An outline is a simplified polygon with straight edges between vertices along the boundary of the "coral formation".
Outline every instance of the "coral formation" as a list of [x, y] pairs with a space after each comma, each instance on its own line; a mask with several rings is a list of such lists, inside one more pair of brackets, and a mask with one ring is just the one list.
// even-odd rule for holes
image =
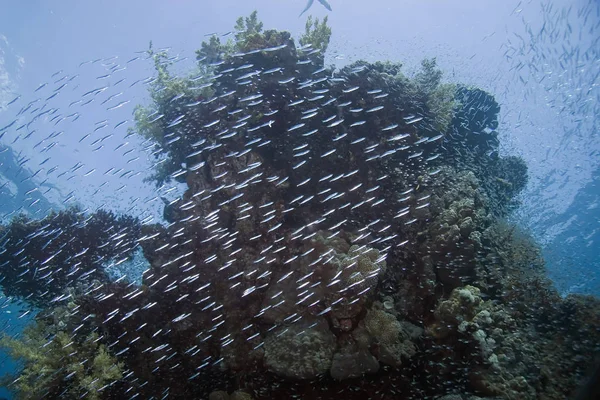
[[0, 265], [2, 269], [2, 285], [5, 295], [24, 299], [34, 306], [45, 307], [49, 301], [66, 298], [64, 291], [77, 282], [89, 282], [95, 279], [108, 279], [102, 264], [112, 262], [123, 262], [131, 257], [136, 246], [136, 240], [141, 236], [141, 227], [138, 219], [128, 216], [117, 216], [110, 212], [101, 210], [89, 215], [77, 207], [57, 212], [53, 211], [41, 220], [32, 219], [24, 215], [18, 215], [6, 226], [0, 227], [0, 239], [3, 249], [0, 253]]
[[328, 19], [327, 15], [320, 23], [318, 17], [313, 20], [312, 16], [309, 16], [306, 23], [304, 34], [299, 38], [299, 42], [303, 49], [310, 49], [310, 54], [306, 54], [314, 60], [315, 65], [320, 67], [324, 65], [325, 54], [328, 47], [332, 32], [330, 27], [327, 25]]
[[[1, 229], [2, 289], [46, 309], [23, 340], [4, 339], [3, 343], [24, 361], [24, 370], [11, 386], [21, 398], [64, 395], [93, 398], [155, 397], [228, 399], [257, 398], [426, 398], [566, 398], [591, 364], [600, 338], [597, 300], [573, 296], [562, 299], [546, 279], [540, 251], [531, 238], [507, 221], [527, 180], [527, 165], [519, 158], [498, 156], [498, 104], [492, 95], [476, 88], [446, 84], [434, 60], [425, 60], [415, 77], [404, 76], [401, 64], [358, 61], [339, 70], [322, 66], [331, 33], [326, 21], [308, 20], [299, 48], [289, 33], [265, 29], [255, 13], [237, 21], [234, 36], [225, 43], [214, 35], [197, 50], [197, 68], [187, 76], [174, 76], [167, 53], [149, 48], [157, 76], [148, 82], [152, 104], [135, 109], [136, 127], [130, 131], [150, 141], [156, 161], [152, 180], [160, 185], [174, 179], [186, 189], [176, 200], [163, 199], [165, 223], [153, 225], [99, 211], [90, 215], [76, 209], [52, 214], [39, 221], [20, 216]], [[111, 280], [104, 266], [124, 261], [139, 247], [149, 264], [140, 283]]]
[[367, 374], [375, 374], [379, 371], [380, 365], [377, 359], [366, 349], [361, 348], [355, 344], [350, 344], [343, 347], [333, 355], [331, 367], [329, 372], [332, 378], [340, 381], [352, 378], [357, 378]]
[[225, 391], [212, 391], [208, 397], [209, 400], [253, 400], [253, 397], [249, 394], [243, 391], [237, 390], [230, 395]]
[[[15, 339], [5, 336], [0, 341], [0, 347], [7, 349], [10, 355], [24, 364], [24, 368], [16, 379], [5, 379], [9, 387], [18, 393], [17, 398], [29, 399], [33, 398], [54, 397], [100, 399], [111, 392], [110, 387], [122, 379], [124, 365], [111, 353], [106, 345], [99, 343], [100, 338], [98, 334], [93, 332], [73, 338], [70, 327], [65, 326], [65, 322], [76, 312], [78, 307], [72, 302], [66, 307], [59, 307], [48, 314], [49, 318], [56, 321], [51, 322], [41, 316], [37, 317], [35, 324], [25, 329], [22, 339]], [[83, 324], [76, 328], [75, 332], [82, 328]], [[82, 331], [89, 331], [84, 327]]]
[[472, 320], [478, 313], [482, 306], [481, 292], [478, 288], [471, 286], [466, 286], [462, 288], [457, 288], [453, 290], [449, 298], [440, 302], [434, 312], [434, 316], [437, 323], [432, 326], [432, 335], [443, 338], [448, 335], [450, 331], [455, 331], [459, 329], [464, 331], [466, 327], [462, 324]]
[[265, 362], [268, 368], [279, 375], [294, 379], [311, 379], [328, 372], [331, 366], [334, 350], [336, 345], [335, 337], [329, 330], [325, 320], [321, 318], [300, 323], [289, 326], [284, 326], [273, 331], [265, 340]]
[[410, 359], [417, 351], [415, 344], [410, 340], [420, 336], [420, 330], [407, 322], [400, 323], [393, 315], [380, 309], [370, 309], [362, 322], [371, 339], [377, 343], [378, 347], [378, 359], [382, 362], [395, 367], [400, 367], [405, 359]]

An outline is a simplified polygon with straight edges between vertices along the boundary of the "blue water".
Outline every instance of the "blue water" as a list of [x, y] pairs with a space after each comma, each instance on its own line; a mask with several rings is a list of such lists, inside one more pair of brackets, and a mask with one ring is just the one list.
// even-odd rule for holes
[[[25, 326], [33, 320], [35, 314], [31, 313], [22, 318], [18, 318], [24, 308], [22, 305], [17, 302], [13, 302], [0, 309], [0, 331], [7, 335], [11, 335], [15, 337], [22, 331]], [[17, 372], [19, 366], [16, 361], [10, 358], [4, 351], [0, 350], [0, 376], [3, 376], [7, 374], [13, 374]], [[8, 399], [12, 399], [12, 394], [5, 387], [0, 387], [0, 398], [5, 397]], [[4, 303], [5, 298], [0, 298], [0, 304]]]
[[600, 171], [595, 171], [592, 181], [583, 187], [577, 194], [574, 201], [563, 214], [557, 215], [548, 222], [548, 227], [555, 225], [565, 226], [564, 230], [543, 247], [543, 254], [548, 266], [549, 275], [554, 281], [559, 291], [564, 294], [571, 293], [580, 293], [600, 296]]

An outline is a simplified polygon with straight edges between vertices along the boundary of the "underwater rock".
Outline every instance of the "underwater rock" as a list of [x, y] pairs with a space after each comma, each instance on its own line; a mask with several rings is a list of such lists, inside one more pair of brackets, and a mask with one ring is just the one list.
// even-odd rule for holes
[[223, 391], [214, 391], [209, 394], [208, 400], [230, 400], [230, 397], [227, 392]]
[[238, 391], [235, 391], [229, 396], [229, 400], [253, 400], [253, 397], [249, 394], [243, 391], [239, 390], [236, 390]]
[[368, 374], [373, 374], [379, 372], [379, 361], [366, 349], [362, 349], [355, 344], [349, 344], [342, 347], [334, 354], [330, 370], [331, 377], [337, 380], [342, 380], [359, 377]]
[[328, 325], [324, 318], [320, 318], [309, 321], [303, 321], [290, 326], [284, 326], [273, 331], [265, 339], [265, 364], [268, 369], [281, 376], [293, 379], [310, 379], [326, 373], [330, 370], [336, 345], [335, 337], [329, 330]]

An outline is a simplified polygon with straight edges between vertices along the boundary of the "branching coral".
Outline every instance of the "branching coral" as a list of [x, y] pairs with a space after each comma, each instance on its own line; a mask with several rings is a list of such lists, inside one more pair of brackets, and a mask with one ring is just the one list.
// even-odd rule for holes
[[[40, 318], [36, 323], [25, 329], [22, 340], [4, 337], [0, 340], [0, 346], [6, 348], [12, 357], [22, 362], [25, 366], [17, 378], [12, 381], [9, 385], [19, 399], [29, 399], [50, 396], [68, 396], [68, 398], [76, 398], [101, 399], [105, 390], [123, 377], [123, 365], [110, 353], [104, 344], [99, 343], [99, 335], [94, 332], [84, 335], [75, 336], [53, 324], [49, 325]], [[69, 315], [71, 311], [56, 309], [62, 315]], [[76, 306], [72, 305], [71, 310]]]
[[417, 94], [426, 96], [425, 104], [426, 104], [428, 111], [431, 115], [432, 122], [434, 129], [442, 133], [446, 133], [454, 115], [454, 111], [457, 105], [455, 94], [456, 88], [454, 84], [441, 84], [443, 72], [437, 68], [436, 58], [431, 59], [424, 59], [421, 64], [421, 70], [416, 75], [414, 81], [416, 85]]
[[235, 25], [235, 34], [234, 39], [228, 39], [226, 43], [222, 43], [220, 38], [216, 35], [212, 35], [207, 42], [202, 42], [200, 49], [195, 52], [200, 66], [204, 66], [217, 63], [229, 57], [236, 52], [245, 52], [253, 49], [251, 47], [262, 35], [263, 23], [258, 20], [257, 11], [253, 11], [248, 17], [239, 17]]
[[[155, 181], [158, 187], [172, 178], [168, 175], [181, 167], [172, 156], [183, 148], [174, 135], [170, 136], [164, 134], [169, 122], [181, 115], [185, 105], [212, 96], [215, 92], [207, 83], [214, 69], [204, 64], [199, 64], [198, 70], [186, 77], [173, 76], [169, 71], [169, 67], [173, 62], [164, 51], [155, 51], [151, 42], [147, 52], [149, 57], [153, 59], [156, 73], [156, 77], [149, 82], [149, 91], [154, 108], [138, 105], [134, 109], [135, 128], [129, 128], [129, 135], [136, 133], [147, 139], [151, 140], [155, 145], [154, 155], [158, 160], [155, 164], [155, 173], [145, 181]], [[210, 51], [218, 50], [213, 46]], [[167, 142], [172, 144], [170, 150]], [[166, 156], [171, 152], [171, 157]], [[211, 45], [215, 45], [211, 40]]]
[[255, 9], [250, 16], [245, 18], [239, 17], [235, 24], [236, 34], [235, 36], [236, 40], [236, 47], [238, 51], [245, 51], [252, 50], [247, 46], [254, 41], [256, 37], [260, 35], [263, 29], [263, 23], [258, 20], [257, 16], [257, 12]]
[[327, 25], [328, 19], [327, 15], [320, 23], [318, 17], [313, 20], [312, 16], [309, 16], [305, 26], [305, 33], [300, 37], [299, 42], [302, 47], [309, 47], [309, 50], [315, 52], [316, 65], [322, 66], [324, 61], [325, 53], [328, 47], [332, 32], [330, 27]]
[[406, 78], [398, 69], [396, 75], [396, 80], [403, 85], [410, 101], [424, 104], [424, 110], [430, 117], [432, 130], [442, 133], [446, 133], [454, 116], [454, 112], [459, 104], [456, 97], [456, 85], [442, 82], [443, 72], [437, 67], [437, 63], [435, 57], [430, 59], [423, 59], [421, 63], [421, 69], [412, 80]]

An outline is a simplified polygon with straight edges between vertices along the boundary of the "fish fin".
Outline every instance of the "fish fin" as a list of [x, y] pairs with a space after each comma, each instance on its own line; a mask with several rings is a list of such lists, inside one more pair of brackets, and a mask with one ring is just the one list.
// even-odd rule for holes
[[305, 8], [301, 13], [299, 16], [300, 17], [311, 7], [314, 1], [315, 0], [308, 0], [308, 2]]
[[332, 9], [330, 5], [327, 0], [318, 0], [327, 10], [332, 11]]

